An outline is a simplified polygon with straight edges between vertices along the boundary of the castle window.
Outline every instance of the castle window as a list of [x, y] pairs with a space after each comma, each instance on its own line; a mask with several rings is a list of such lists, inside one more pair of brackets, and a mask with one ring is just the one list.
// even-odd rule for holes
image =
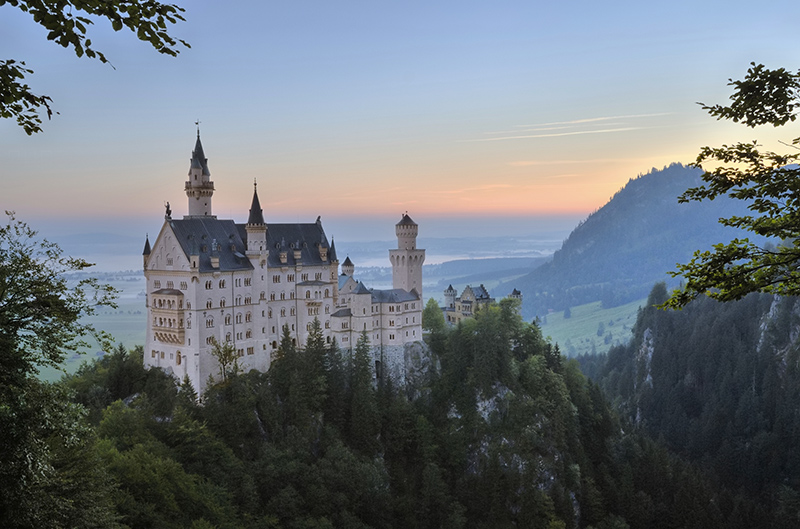
[[260, 294], [260, 300], [264, 300], [266, 299], [265, 292], [262, 291]]
[[155, 289], [159, 289], [161, 288], [161, 284], [160, 280], [155, 280], [154, 283], [154, 287]]
[[271, 301], [275, 301], [276, 297], [276, 295], [273, 291], [271, 294], [270, 292], [270, 299]]
[[330, 323], [331, 322], [327, 321], [325, 323], [325, 328], [328, 329], [330, 328]]
[[330, 344], [331, 342], [331, 338], [332, 337], [328, 336], [326, 338], [326, 343]]
[[277, 343], [276, 341], [272, 341], [272, 349], [277, 349]]
[[283, 292], [280, 293], [280, 298], [281, 300], [285, 300], [285, 293]]
[[247, 286], [251, 286], [251, 278], [248, 277], [244, 279], [244, 285]]
[[308, 281], [308, 273], [305, 273], [301, 274], [301, 279], [303, 282]]
[[290, 299], [294, 299], [295, 297], [295, 293], [296, 292], [292, 291], [290, 293]]
[[227, 342], [231, 342], [232, 340], [232, 335], [229, 331], [228, 333], [226, 333], [225, 341]]
[[207, 345], [213, 345], [214, 341], [214, 338], [211, 336], [210, 336], [206, 338], [206, 341]]
[[151, 352], [151, 358], [155, 358], [156, 356], [156, 352], [157, 351], [153, 350]]
[[271, 329], [271, 333], [273, 333], [273, 335], [276, 331], [275, 326], [272, 326]]
[[179, 351], [176, 356], [176, 365], [181, 365], [182, 359], [182, 357]]
[[306, 291], [306, 296], [305, 294], [306, 299], [310, 299], [311, 295], [311, 292], [310, 291]]
[[165, 357], [165, 354], [162, 350], [160, 353], [161, 360], [162, 359], [166, 358]]
[[316, 273], [315, 276], [315, 280], [319, 281], [320, 280], [322, 279], [322, 273]]
[[409, 304], [407, 303], [405, 303], [404, 308], [406, 310], [410, 309], [409, 308]]
[[[272, 309], [270, 309], [272, 308], [268, 309], [268, 318], [272, 318], [273, 314], [272, 313]], [[262, 312], [262, 317], [263, 315], [263, 310]]]
[[248, 296], [246, 296], [244, 302], [248, 305], [252, 303], [252, 298]]
[[286, 315], [286, 310], [285, 308], [281, 308], [281, 312], [280, 313], [281, 317], [285, 317]]
[[342, 329], [348, 329], [348, 326], [349, 328], [348, 322], [342, 322]]
[[394, 306], [389, 306], [389, 312], [394, 312]]
[[412, 309], [413, 309], [417, 308], [414, 306], [417, 304], [413, 303], [412, 304]]
[[187, 309], [190, 310], [191, 310], [191, 302], [187, 301], [186, 306]]
[[232, 321], [232, 318], [230, 314], [227, 314], [225, 317], [225, 325], [231, 325]]
[[252, 316], [250, 312], [247, 312], [245, 316], [245, 321], [247, 322], [251, 322], [252, 320]]
[[293, 307], [291, 308], [290, 309], [290, 316], [295, 316], [296, 314], [295, 308]]
[[329, 289], [325, 289], [324, 293], [324, 297], [329, 297]]
[[235, 281], [235, 286], [240, 287], [241, 285], [241, 278], [236, 278]]
[[174, 285], [173, 281], [167, 281], [166, 286], [166, 288], [170, 289], [174, 289]]
[[219, 288], [221, 289], [225, 288], [225, 284], [226, 284], [225, 280], [220, 280], [219, 283]]
[[325, 314], [329, 314], [330, 312], [330, 308], [327, 304], [325, 307]]
[[212, 281], [209, 280], [205, 282], [205, 289], [209, 290], [212, 289]]
[[206, 326], [207, 328], [211, 328], [214, 326], [214, 322], [213, 318], [207, 318], [206, 321]]
[[253, 355], [254, 353], [254, 348], [252, 347], [248, 347], [247, 350], [247, 354], [249, 355]]
[[242, 315], [243, 314], [239, 313], [236, 316], [236, 323], [238, 324], [242, 323]]
[[236, 338], [237, 340], [241, 340], [242, 338], [242, 333], [240, 332], [238, 333], [236, 333]]
[[281, 276], [279, 275], [273, 275], [272, 281], [274, 282], [272, 283], [280, 283], [281, 281]]
[[206, 307], [207, 309], [211, 309], [212, 307], [212, 302], [209, 298], [209, 300], [207, 300]]
[[225, 298], [222, 298], [220, 301], [220, 307], [223, 308], [226, 306], [226, 302]]
[[241, 298], [242, 300], [241, 296], [237, 296], [236, 299], [236, 305], [241, 305]]
[[389, 334], [389, 338], [390, 340], [394, 340], [395, 339], [395, 335], [393, 334]]
[[393, 326], [395, 325], [394, 320], [389, 320], [389, 326]]
[[288, 274], [287, 277], [287, 282], [294, 282], [295, 278], [295, 275], [293, 274]]

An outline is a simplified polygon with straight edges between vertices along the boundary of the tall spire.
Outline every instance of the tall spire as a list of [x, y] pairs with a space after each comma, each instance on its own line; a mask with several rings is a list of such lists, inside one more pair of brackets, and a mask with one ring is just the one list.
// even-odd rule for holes
[[195, 147], [193, 151], [188, 175], [188, 179], [185, 184], [185, 189], [188, 199], [188, 216], [212, 216], [211, 200], [214, 190], [214, 185], [210, 178], [210, 173], [200, 138], [199, 131], [199, 119], [196, 123], [197, 127], [197, 137]]
[[250, 210], [247, 225], [261, 225], [265, 224], [264, 220], [263, 213], [257, 193], [257, 183], [254, 178], [254, 192]]

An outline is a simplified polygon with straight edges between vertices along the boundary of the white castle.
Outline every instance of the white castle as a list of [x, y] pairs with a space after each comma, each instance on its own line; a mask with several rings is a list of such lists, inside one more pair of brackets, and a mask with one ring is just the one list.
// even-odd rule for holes
[[233, 344], [241, 369], [267, 371], [280, 343], [284, 325], [299, 348], [304, 346], [314, 319], [319, 319], [327, 344], [335, 339], [343, 350], [352, 349], [363, 330], [368, 332], [377, 374], [384, 364], [389, 373], [402, 379], [403, 361], [409, 347], [422, 340], [422, 268], [426, 250], [416, 248], [418, 226], [406, 213], [396, 225], [397, 249], [388, 250], [393, 270], [393, 290], [370, 289], [353, 277], [354, 266], [348, 257], [343, 265], [341, 277], [333, 240], [329, 244], [319, 217], [312, 223], [266, 224], [255, 188], [246, 225], [219, 219], [211, 213], [214, 188], [198, 132], [185, 189], [188, 199], [188, 216], [173, 220], [168, 202], [165, 221], [152, 247], [146, 238], [143, 256], [146, 285], [147, 327], [144, 366], [161, 368], [181, 379], [187, 376], [195, 388], [202, 391], [210, 375], [217, 378], [220, 366], [211, 354], [214, 341]]

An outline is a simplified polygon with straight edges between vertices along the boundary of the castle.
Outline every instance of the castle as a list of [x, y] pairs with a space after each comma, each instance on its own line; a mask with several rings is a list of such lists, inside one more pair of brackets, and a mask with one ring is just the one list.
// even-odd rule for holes
[[[492, 298], [482, 283], [479, 287], [474, 287], [467, 285], [462, 292], [461, 296], [457, 296], [457, 292], [451, 284], [444, 292], [445, 304], [442, 308], [445, 317], [445, 321], [451, 325], [456, 325], [465, 319], [470, 318], [484, 306], [494, 303], [496, 299]], [[522, 297], [521, 292], [515, 288], [508, 297], [519, 300], [521, 305]]]
[[209, 377], [219, 375], [219, 363], [210, 353], [215, 342], [232, 344], [237, 353], [239, 366], [245, 371], [252, 369], [267, 371], [280, 343], [284, 326], [288, 329], [293, 342], [301, 348], [305, 344], [314, 319], [319, 319], [327, 344], [335, 339], [344, 350], [353, 348], [362, 331], [367, 331], [377, 373], [383, 368], [402, 379], [404, 354], [422, 339], [422, 269], [426, 250], [415, 247], [419, 227], [406, 213], [396, 225], [397, 248], [389, 250], [394, 288], [387, 290], [370, 289], [354, 278], [354, 265], [347, 257], [340, 276], [334, 241], [328, 242], [319, 217], [312, 223], [266, 223], [255, 185], [247, 223], [219, 219], [211, 212], [214, 187], [198, 132], [184, 189], [188, 198], [188, 215], [174, 220], [168, 203], [163, 225], [151, 248], [148, 237], [142, 254], [146, 286], [147, 325], [144, 361], [146, 367], [159, 367], [181, 379], [187, 376], [195, 388], [202, 391]]

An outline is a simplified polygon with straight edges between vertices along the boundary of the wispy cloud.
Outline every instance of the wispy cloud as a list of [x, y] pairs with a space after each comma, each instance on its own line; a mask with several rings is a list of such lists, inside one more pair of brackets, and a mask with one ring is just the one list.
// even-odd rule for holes
[[[663, 113], [637, 114], [614, 116], [609, 116], [536, 124], [519, 125], [510, 130], [487, 132], [483, 134], [494, 137], [474, 139], [464, 141], [473, 142], [500, 141], [522, 139], [545, 138], [593, 134], [598, 134], [639, 130], [646, 127], [629, 125], [629, 120], [665, 116], [672, 113]], [[601, 129], [589, 128], [600, 124], [604, 125]]]
[[507, 165], [514, 167], [539, 166], [561, 165], [570, 164], [589, 164], [612, 163], [628, 162], [640, 160], [649, 160], [649, 158], [594, 158], [596, 159], [570, 160], [526, 160], [507, 162]]
[[594, 134], [600, 134], [638, 130], [640, 130], [644, 127], [622, 127], [618, 128], [592, 130], [573, 131], [557, 133], [537, 134], [530, 134], [479, 139], [465, 140], [463, 141], [472, 142], [486, 142], [525, 139], [559, 137]]

